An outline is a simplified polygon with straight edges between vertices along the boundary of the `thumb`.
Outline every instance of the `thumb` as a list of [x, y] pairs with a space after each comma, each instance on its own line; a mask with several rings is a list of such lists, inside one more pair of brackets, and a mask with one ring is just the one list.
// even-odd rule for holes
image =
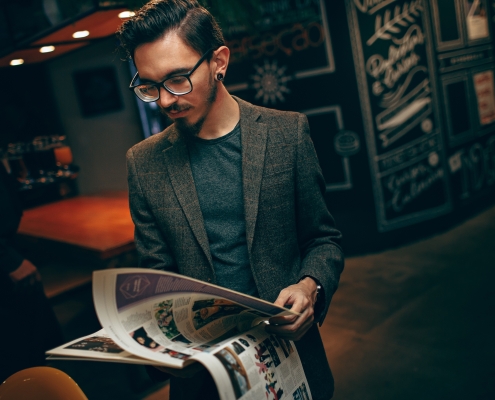
[[291, 299], [291, 293], [285, 289], [281, 291], [278, 297], [274, 303], [276, 305], [282, 307], [293, 304], [293, 302]]

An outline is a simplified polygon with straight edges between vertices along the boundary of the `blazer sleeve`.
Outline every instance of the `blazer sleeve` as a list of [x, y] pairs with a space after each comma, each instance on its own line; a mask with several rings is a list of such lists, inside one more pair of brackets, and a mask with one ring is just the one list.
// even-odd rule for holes
[[337, 288], [341, 273], [344, 266], [344, 256], [340, 244], [342, 236], [340, 232], [335, 226], [334, 220], [327, 208], [324, 196], [326, 189], [324, 180], [314, 147], [309, 134], [309, 124], [305, 115], [300, 113], [298, 123], [298, 133], [296, 163], [295, 191], [296, 199], [296, 214], [298, 241], [301, 254], [301, 262], [300, 279], [306, 276], [314, 277], [321, 285], [323, 290], [323, 304], [320, 310], [315, 311], [315, 321], [321, 324], [325, 317], [332, 297]]
[[156, 219], [151, 210], [145, 196], [140, 183], [140, 176], [137, 170], [137, 158], [131, 148], [127, 154], [127, 165], [130, 213], [135, 226], [134, 237], [135, 243], [139, 258], [139, 267], [144, 268], [158, 269], [177, 272], [176, 263], [171, 250], [157, 224]]

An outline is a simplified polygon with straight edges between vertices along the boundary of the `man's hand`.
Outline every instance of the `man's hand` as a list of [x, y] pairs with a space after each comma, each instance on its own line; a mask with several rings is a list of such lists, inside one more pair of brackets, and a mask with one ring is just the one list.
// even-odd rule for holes
[[16, 286], [25, 285], [29, 286], [33, 286], [36, 282], [41, 280], [41, 277], [36, 267], [29, 261], [25, 259], [19, 267], [15, 270], [9, 274], [10, 279], [13, 281]]
[[274, 304], [282, 307], [287, 306], [291, 306], [291, 311], [302, 313], [298, 316], [294, 315], [286, 316], [276, 316], [269, 319], [269, 325], [266, 326], [266, 332], [275, 334], [283, 338], [296, 341], [302, 338], [312, 325], [314, 320], [314, 306], [316, 302], [317, 288], [316, 282], [311, 277], [306, 277], [298, 283], [290, 286], [282, 290]]
[[182, 369], [155, 366], [156, 369], [162, 372], [176, 377], [183, 378], [191, 378], [201, 371], [205, 369], [205, 368], [200, 362], [196, 362]]

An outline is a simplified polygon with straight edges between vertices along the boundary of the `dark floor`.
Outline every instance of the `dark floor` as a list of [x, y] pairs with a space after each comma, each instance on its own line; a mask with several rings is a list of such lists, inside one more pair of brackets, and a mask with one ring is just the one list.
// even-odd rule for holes
[[[368, 400], [446, 399], [495, 400], [495, 208], [491, 208], [448, 232], [414, 244], [376, 254], [347, 259], [339, 290], [334, 297], [329, 313], [321, 330], [327, 353], [336, 381], [335, 400]], [[95, 362], [54, 362], [52, 365], [65, 371], [77, 381], [90, 400], [105, 399], [168, 399], [166, 388], [152, 385], [141, 367]], [[53, 299], [54, 306], [68, 340], [96, 331], [99, 327], [92, 305], [90, 287], [86, 286], [68, 295]]]

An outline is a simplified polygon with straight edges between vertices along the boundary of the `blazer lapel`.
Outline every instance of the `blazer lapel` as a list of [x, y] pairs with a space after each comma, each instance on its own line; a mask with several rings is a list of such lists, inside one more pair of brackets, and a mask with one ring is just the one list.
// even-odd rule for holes
[[164, 150], [164, 159], [174, 191], [188, 221], [189, 225], [199, 244], [206, 255], [211, 267], [213, 268], [212, 258], [210, 252], [208, 239], [204, 225], [204, 222], [197, 195], [190, 164], [186, 142], [179, 135], [173, 145]]
[[255, 227], [257, 216], [260, 190], [265, 158], [265, 154], [267, 138], [267, 129], [266, 125], [258, 121], [261, 115], [259, 111], [252, 105], [234, 97], [239, 104], [240, 110], [241, 139], [242, 145], [242, 164], [243, 190], [246, 225], [246, 237], [249, 254], [251, 251]]

